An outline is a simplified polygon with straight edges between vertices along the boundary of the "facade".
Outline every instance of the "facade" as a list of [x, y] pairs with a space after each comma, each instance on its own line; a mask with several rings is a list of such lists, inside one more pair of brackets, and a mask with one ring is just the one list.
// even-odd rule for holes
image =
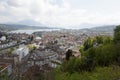
[[56, 52], [50, 51], [41, 51], [37, 50], [32, 54], [31, 55], [28, 61], [28, 62], [31, 66], [35, 65], [39, 65], [41, 67], [47, 64], [47, 65], [51, 67], [55, 67], [58, 65], [55, 63], [60, 62], [58, 59], [58, 54]]
[[5, 41], [6, 40], [6, 36], [2, 36], [0, 39], [1, 41]]
[[13, 53], [18, 55], [19, 57], [19, 61], [21, 61], [23, 57], [24, 58], [28, 53], [29, 55], [29, 48], [27, 48], [27, 47], [23, 45], [24, 46], [21, 46], [13, 52]]

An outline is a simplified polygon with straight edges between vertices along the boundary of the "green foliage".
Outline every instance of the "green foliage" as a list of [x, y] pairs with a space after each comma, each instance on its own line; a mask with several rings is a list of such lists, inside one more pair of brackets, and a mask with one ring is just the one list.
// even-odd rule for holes
[[62, 72], [59, 70], [57, 70], [55, 76], [55, 80], [119, 80], [120, 78], [120, 67], [116, 66], [112, 66], [108, 67], [96, 67], [95, 70], [94, 70], [91, 72], [87, 72], [85, 71], [81, 73], [78, 73], [76, 72], [72, 74], [66, 73], [68, 72], [64, 73], [66, 72]]
[[7, 77], [9, 76], [6, 76], [6, 73], [0, 73], [0, 80], [11, 80]]
[[103, 37], [101, 36], [97, 36], [96, 39], [96, 43], [101, 44], [103, 44]]
[[89, 48], [93, 47], [93, 42], [90, 37], [84, 42], [84, 51], [88, 50]]
[[117, 43], [115, 44], [120, 43], [120, 24], [119, 27], [118, 25], [114, 31], [114, 42]]
[[30, 51], [32, 51], [36, 49], [36, 46], [31, 45], [27, 45], [27, 47], [28, 47]]
[[69, 71], [67, 72], [73, 73], [74, 71], [73, 66], [74, 68], [74, 63], [75, 59], [73, 58], [68, 61], [66, 61], [62, 64], [61, 69], [63, 72], [64, 72]]
[[66, 60], [69, 60], [72, 55], [72, 50], [70, 48], [66, 53]]
[[113, 43], [112, 42], [112, 41], [110, 37], [106, 36], [105, 38], [104, 36], [103, 43], [105, 45]]
[[119, 51], [120, 44], [116, 45], [111, 44], [107, 44], [107, 45], [100, 46], [95, 48], [92, 48], [87, 51], [86, 51], [84, 55], [85, 55], [85, 57], [92, 59], [95, 63], [95, 65], [103, 66], [107, 66], [115, 63], [119, 63], [120, 53], [120, 49]]
[[11, 55], [14, 50], [14, 48], [10, 48], [10, 52], [9, 50], [10, 53]]
[[97, 36], [93, 38], [90, 38], [90, 37], [84, 42], [83, 46], [84, 47], [79, 50], [82, 51], [86, 51], [91, 48], [95, 46], [98, 46], [102, 44], [107, 45], [105, 44], [110, 44], [112, 41], [110, 37], [106, 36], [105, 37], [103, 36]]
[[80, 58], [72, 58], [68, 61], [66, 61], [61, 65], [60, 70], [64, 72], [68, 72], [72, 74], [72, 73], [77, 72], [90, 71], [94, 69], [94, 65], [92, 60], [88, 58], [82, 57]]
[[82, 53], [82, 55], [80, 59], [78, 58], [73, 58], [68, 61], [64, 62], [61, 67], [61, 71], [66, 72], [72, 73], [77, 72], [82, 73], [80, 72], [87, 71], [91, 71], [97, 66], [103, 66], [101, 67], [108, 66], [113, 64], [118, 65], [120, 65], [120, 49], [119, 51], [120, 44], [114, 45], [116, 44], [112, 44], [112, 41], [110, 37], [106, 36], [102, 37], [104, 36], [98, 36], [94, 38], [88, 38], [85, 42], [83, 46], [82, 46], [80, 50]]
[[[116, 30], [115, 28], [114, 40], [112, 41], [113, 40], [109, 37], [105, 36], [98, 36], [94, 38], [88, 38], [85, 42], [83, 46], [82, 46], [80, 50], [82, 54], [81, 58], [72, 58], [68, 61], [66, 61], [62, 64], [58, 73], [63, 74], [61, 75], [56, 75], [56, 80], [116, 80], [120, 79], [120, 73], [119, 71], [115, 70], [114, 72], [114, 67], [108, 67], [112, 65], [119, 66], [120, 66], [120, 35], [120, 26], [117, 26]], [[113, 41], [116, 43], [118, 44], [114, 44]], [[118, 70], [120, 69], [120, 67], [116, 67], [119, 68]], [[61, 79], [58, 79], [59, 78]]]

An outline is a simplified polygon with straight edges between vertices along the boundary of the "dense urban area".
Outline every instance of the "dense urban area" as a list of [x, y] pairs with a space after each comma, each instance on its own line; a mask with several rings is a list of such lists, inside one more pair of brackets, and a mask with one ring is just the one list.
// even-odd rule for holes
[[78, 30], [66, 29], [62, 29], [54, 31], [43, 31], [35, 32], [31, 34], [23, 33], [13, 33], [9, 31], [0, 31], [0, 80], [119, 80], [120, 78], [120, 29], [120, 25], [115, 28], [114, 26], [113, 31], [108, 31], [110, 30], [104, 31], [96, 31], [99, 29], [82, 29]]

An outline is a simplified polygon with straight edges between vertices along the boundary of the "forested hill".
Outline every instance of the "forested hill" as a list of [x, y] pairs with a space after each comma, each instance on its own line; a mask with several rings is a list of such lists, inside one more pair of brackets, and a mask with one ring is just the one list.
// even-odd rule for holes
[[[30, 26], [26, 25], [14, 24], [0, 24], [0, 31], [9, 31], [21, 29], [63, 29], [61, 28], [56, 28], [45, 26]], [[116, 25], [105, 25], [107, 26], [102, 25], [104, 26], [100, 26], [96, 27], [98, 26], [91, 28], [87, 28], [83, 29], [85, 28], [79, 30], [82, 32], [113, 32], [113, 30], [114, 30]]]
[[98, 32], [113, 32], [113, 31], [116, 27], [116, 25], [106, 25], [104, 26], [100, 26], [91, 28], [90, 30]]
[[0, 30], [3, 31], [9, 31], [21, 29], [54, 29], [49, 27], [43, 26], [31, 26], [25, 25], [13, 24], [0, 24]]
[[86, 28], [80, 29], [80, 32], [88, 32], [86, 33], [91, 32], [101, 33], [104, 32], [109, 33], [113, 33], [116, 26], [117, 25], [104, 25], [102, 26], [98, 26], [91, 28]]

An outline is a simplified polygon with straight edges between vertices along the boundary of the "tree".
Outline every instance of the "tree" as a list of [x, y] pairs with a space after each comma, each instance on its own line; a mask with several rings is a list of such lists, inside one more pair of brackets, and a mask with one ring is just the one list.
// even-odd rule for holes
[[120, 24], [118, 27], [117, 25], [114, 31], [114, 43], [117, 43], [115, 44], [120, 43]]
[[69, 60], [72, 55], [72, 51], [73, 50], [69, 49], [68, 50], [66, 53], [66, 60]]
[[0, 80], [10, 80], [7, 75], [6, 73], [0, 73]]
[[98, 44], [102, 44], [103, 42], [103, 37], [102, 36], [98, 36], [96, 37], [96, 41]]
[[14, 50], [14, 48], [10, 48], [10, 53], [11, 55]]
[[104, 45], [109, 44], [112, 42], [111, 38], [106, 36], [104, 39], [103, 43]]
[[84, 42], [83, 46], [84, 44], [84, 51], [88, 50], [89, 48], [93, 47], [93, 42], [91, 38], [90, 37]]

